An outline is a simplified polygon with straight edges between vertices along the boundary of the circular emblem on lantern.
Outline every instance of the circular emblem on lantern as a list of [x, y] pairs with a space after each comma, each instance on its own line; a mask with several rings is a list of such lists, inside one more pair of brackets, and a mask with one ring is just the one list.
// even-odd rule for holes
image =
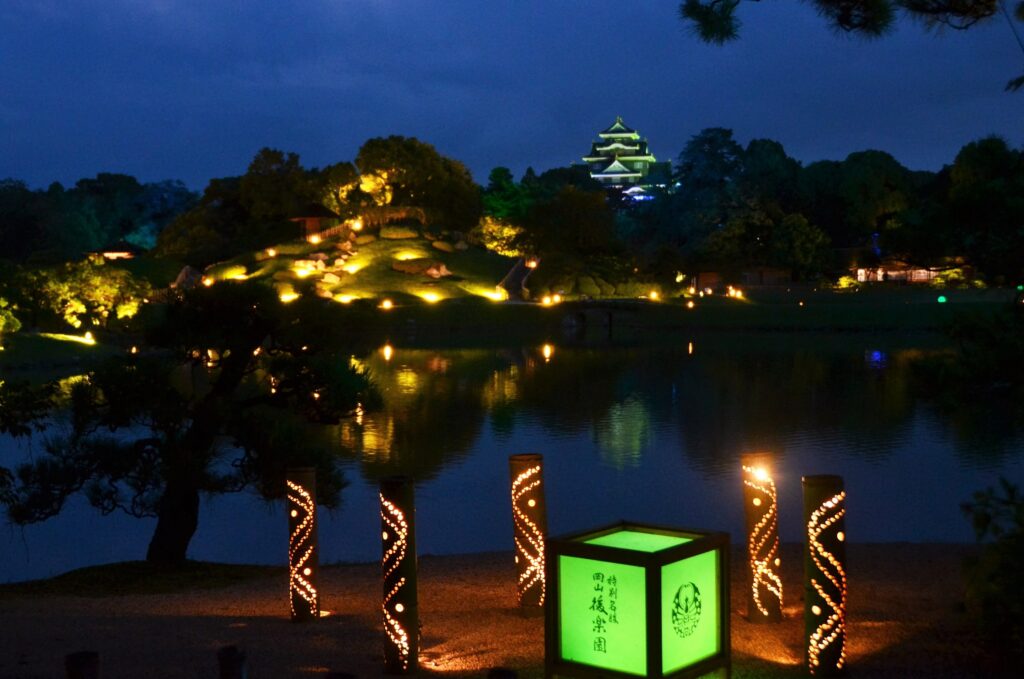
[[673, 629], [680, 638], [685, 638], [692, 634], [700, 620], [702, 605], [701, 595], [696, 585], [690, 581], [680, 586], [675, 594], [671, 618]]

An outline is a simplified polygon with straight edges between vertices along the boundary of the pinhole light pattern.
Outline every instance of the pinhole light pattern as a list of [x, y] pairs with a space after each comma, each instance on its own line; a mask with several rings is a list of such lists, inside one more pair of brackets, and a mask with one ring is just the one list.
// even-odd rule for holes
[[382, 558], [383, 588], [382, 610], [386, 637], [384, 654], [385, 670], [391, 673], [407, 673], [415, 671], [417, 663], [418, 621], [416, 598], [416, 570], [412, 516], [412, 482], [406, 479], [395, 478], [382, 481], [380, 493], [383, 554]]
[[546, 591], [545, 572], [545, 545], [546, 521], [542, 465], [542, 456], [534, 454], [510, 455], [511, 494], [514, 528], [515, 559], [517, 567], [517, 597], [522, 607], [539, 607], [544, 605]]
[[[805, 624], [807, 636], [807, 664], [810, 675], [828, 676], [842, 673], [846, 662], [846, 630], [845, 619], [847, 599], [847, 575], [845, 567], [844, 528], [846, 494], [838, 477], [804, 477], [805, 507], [807, 514], [807, 545], [805, 597]], [[809, 484], [808, 478], [821, 480]]]
[[289, 580], [291, 615], [293, 620], [317, 619], [319, 615], [319, 597], [316, 585], [316, 572], [318, 568], [316, 531], [315, 472], [310, 469], [288, 471], [287, 494], [289, 518]]
[[780, 555], [779, 549], [777, 489], [763, 457], [759, 456], [745, 456], [742, 468], [743, 473], [745, 512], [748, 536], [748, 561], [750, 580], [748, 615], [752, 621], [776, 621], [782, 618], [783, 585], [778, 572]]

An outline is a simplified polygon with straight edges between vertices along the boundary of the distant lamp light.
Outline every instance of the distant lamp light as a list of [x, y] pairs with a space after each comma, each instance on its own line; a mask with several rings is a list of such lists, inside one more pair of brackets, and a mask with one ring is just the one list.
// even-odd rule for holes
[[648, 296], [650, 300], [655, 301], [659, 300], [659, 294], [657, 291], [653, 290], [651, 291], [650, 291]]
[[95, 344], [96, 341], [91, 331], [86, 331], [82, 337], [83, 343], [90, 344]]
[[768, 454], [749, 454], [741, 457], [744, 491], [744, 501], [748, 549], [748, 603], [747, 614], [750, 622], [774, 622], [782, 619], [783, 586], [777, 569], [779, 560], [779, 548], [777, 490], [769, 471], [771, 459]]
[[534, 258], [526, 259], [526, 267], [532, 269], [536, 269], [538, 265], [538, 260]]
[[553, 298], [549, 295], [545, 295], [542, 299], [541, 301], [543, 306], [550, 306], [553, 302]]
[[203, 286], [208, 287], [212, 286], [215, 282], [213, 278], [208, 276], [204, 276], [201, 280]]
[[319, 597], [316, 585], [316, 570], [318, 566], [318, 550], [316, 528], [316, 501], [315, 496], [316, 477], [314, 468], [295, 468], [287, 470], [287, 500], [290, 507], [289, 516], [289, 580], [292, 621], [305, 621], [319, 618]]
[[129, 352], [130, 354], [135, 355], [139, 353], [139, 350], [137, 346], [133, 345], [130, 349]]
[[361, 219], [357, 218], [357, 219], [352, 220], [350, 224], [350, 228], [354, 231], [360, 231], [363, 227], [363, 223]]
[[390, 344], [386, 344], [381, 348], [382, 355], [385, 361], [390, 361], [393, 356], [394, 352], [393, 348]]
[[694, 309], [695, 307], [695, 303], [693, 300], [689, 300], [686, 304], [686, 308], [689, 309]]
[[948, 300], [946, 296], [945, 295], [942, 295], [938, 296], [937, 301], [939, 304], [943, 304], [947, 302]]
[[309, 236], [307, 240], [311, 244], [315, 245], [321, 243], [322, 239], [320, 235], [314, 234]]
[[554, 349], [553, 345], [547, 343], [542, 346], [541, 351], [543, 357], [546, 363], [550, 360], [553, 355]]
[[421, 295], [421, 298], [428, 303], [432, 304], [437, 303], [441, 299], [439, 294], [432, 292], [426, 292]]
[[803, 476], [803, 499], [807, 536], [804, 579], [806, 662], [809, 674], [816, 676], [835, 676], [842, 672], [845, 665], [847, 585], [845, 549], [845, 494], [842, 477], [831, 475]]
[[562, 297], [560, 294], [556, 294], [552, 296], [552, 302], [555, 304], [561, 303], [562, 299]]
[[380, 304], [379, 308], [383, 310], [388, 310], [392, 309], [394, 305], [392, 300], [388, 299], [384, 299]]
[[271, 258], [276, 257], [277, 253], [276, 249], [272, 248], [267, 248], [265, 251], [267, 257]]
[[379, 493], [382, 525], [382, 559], [383, 591], [382, 610], [385, 634], [384, 666], [387, 674], [411, 674], [416, 672], [418, 664], [419, 624], [417, 597], [417, 579], [414, 516], [414, 487], [411, 479], [404, 477], [390, 477], [381, 480]]
[[538, 610], [545, 602], [545, 542], [547, 529], [542, 467], [543, 457], [538, 454], [510, 455], [511, 497], [514, 527], [515, 560], [517, 568], [517, 597], [521, 608]]

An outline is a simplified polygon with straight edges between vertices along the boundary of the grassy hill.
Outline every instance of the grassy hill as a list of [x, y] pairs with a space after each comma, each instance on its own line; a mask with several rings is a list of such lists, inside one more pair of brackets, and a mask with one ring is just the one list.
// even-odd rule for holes
[[249, 253], [209, 267], [205, 273], [207, 283], [242, 278], [264, 280], [274, 286], [283, 301], [291, 301], [302, 295], [317, 295], [345, 303], [360, 299], [390, 300], [396, 304], [419, 302], [433, 303], [448, 299], [477, 296], [501, 299], [496, 287], [514, 263], [513, 259], [453, 240], [428, 240], [416, 230], [405, 227], [383, 227], [380, 236], [362, 235], [356, 243], [330, 237], [316, 244], [299, 241], [287, 243], [255, 253]]

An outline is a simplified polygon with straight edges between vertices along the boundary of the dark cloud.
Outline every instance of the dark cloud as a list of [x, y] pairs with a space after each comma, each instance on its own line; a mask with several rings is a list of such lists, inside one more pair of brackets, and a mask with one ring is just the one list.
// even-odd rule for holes
[[755, 3], [744, 13], [743, 39], [720, 49], [700, 44], [677, 22], [674, 3], [311, 0], [307, 2], [152, 0], [5, 0], [0, 9], [0, 176], [17, 176], [37, 186], [55, 179], [67, 182], [101, 171], [124, 171], [148, 180], [175, 177], [201, 188], [209, 177], [240, 173], [257, 149], [267, 145], [300, 152], [306, 165], [319, 165], [352, 158], [366, 137], [389, 134], [415, 135], [468, 164], [481, 182], [493, 165], [545, 168], [578, 160], [595, 132], [619, 114], [643, 132], [660, 158], [674, 157], [692, 134], [709, 125], [732, 127], [740, 139], [775, 137], [802, 161], [839, 157], [867, 147], [887, 149], [912, 168], [938, 168], [966, 141], [995, 132], [1020, 145], [1021, 95], [1004, 94], [1003, 84], [1020, 71], [1020, 55], [1005, 24], [996, 22], [965, 32], [930, 33], [907, 22], [892, 36], [872, 43], [835, 34], [803, 3]]

